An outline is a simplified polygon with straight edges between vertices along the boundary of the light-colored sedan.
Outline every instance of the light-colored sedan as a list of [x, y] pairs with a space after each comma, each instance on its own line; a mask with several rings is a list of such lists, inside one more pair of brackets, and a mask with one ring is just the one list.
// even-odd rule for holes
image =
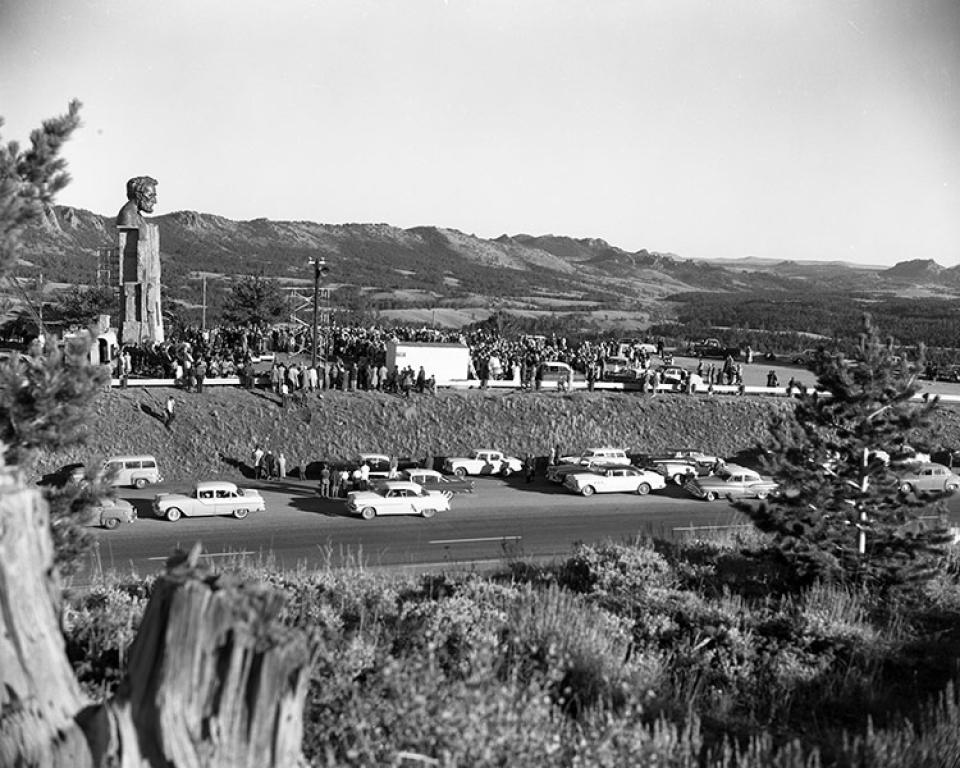
[[348, 493], [346, 504], [348, 512], [359, 515], [366, 521], [382, 515], [419, 515], [429, 519], [439, 512], [449, 511], [451, 494], [447, 492], [427, 490], [415, 482], [388, 480], [378, 483], [373, 489], [366, 491], [355, 491]]
[[683, 486], [686, 491], [695, 497], [708, 501], [713, 501], [722, 497], [765, 499], [779, 488], [771, 478], [763, 476], [752, 470], [733, 464], [727, 464], [717, 474], [688, 480]]
[[926, 493], [951, 493], [957, 491], [960, 486], [960, 477], [945, 466], [935, 463], [923, 463], [897, 473], [900, 484], [900, 490], [905, 493], [915, 492]]
[[472, 456], [447, 458], [444, 462], [443, 471], [448, 474], [454, 474], [462, 478], [468, 475], [492, 475], [499, 474], [506, 477], [513, 473], [522, 471], [523, 463], [519, 458], [507, 455], [500, 451], [489, 449], [479, 449], [472, 452]]
[[243, 519], [252, 511], [265, 511], [265, 502], [259, 491], [252, 489], [241, 489], [231, 482], [219, 481], [198, 482], [189, 494], [170, 493], [156, 494], [153, 503], [153, 511], [155, 516], [174, 522], [183, 516], [188, 517], [231, 515], [238, 519]]
[[113, 499], [105, 498], [90, 508], [86, 524], [93, 526], [101, 526], [110, 530], [116, 529], [123, 523], [131, 523], [137, 520], [137, 510], [129, 501], [118, 498]]
[[564, 480], [564, 486], [571, 491], [588, 497], [596, 493], [618, 493], [629, 492], [645, 496], [652, 490], [663, 489], [666, 485], [665, 478], [658, 472], [631, 467], [616, 466], [599, 470], [568, 474]]

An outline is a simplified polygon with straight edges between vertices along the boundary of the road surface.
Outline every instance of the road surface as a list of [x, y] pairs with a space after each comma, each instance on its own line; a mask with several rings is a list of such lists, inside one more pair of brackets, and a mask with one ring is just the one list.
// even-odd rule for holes
[[[695, 500], [676, 485], [643, 497], [630, 494], [598, 494], [585, 499], [539, 478], [527, 486], [521, 477], [477, 479], [476, 493], [454, 496], [451, 510], [428, 520], [411, 516], [383, 517], [368, 521], [346, 514], [344, 499], [320, 499], [315, 482], [283, 481], [249, 484], [262, 490], [268, 510], [238, 521], [230, 517], [184, 518], [175, 523], [154, 518], [149, 505], [155, 492], [179, 489], [161, 486], [120, 492], [137, 507], [140, 520], [111, 531], [93, 529], [99, 548], [85, 565], [80, 581], [107, 569], [144, 574], [156, 572], [177, 548], [188, 549], [199, 541], [210, 558], [267, 558], [278, 567], [363, 564], [369, 566], [434, 568], [466, 564], [501, 563], [509, 559], [559, 558], [568, 555], [577, 541], [625, 540], [641, 535], [676, 537], [689, 527], [743, 525], [747, 521], [724, 500], [711, 503]], [[960, 521], [960, 495], [950, 498], [951, 519]]]

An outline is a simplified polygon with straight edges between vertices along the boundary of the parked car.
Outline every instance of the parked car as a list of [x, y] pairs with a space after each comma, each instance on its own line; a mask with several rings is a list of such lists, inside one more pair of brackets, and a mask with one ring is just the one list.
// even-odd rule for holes
[[542, 368], [541, 381], [543, 385], [554, 384], [558, 384], [569, 389], [572, 385], [574, 380], [574, 372], [570, 365], [561, 361], [548, 361], [541, 364]]
[[608, 381], [636, 381], [640, 375], [640, 370], [638, 365], [626, 357], [620, 356], [610, 356], [603, 359], [603, 380]]
[[763, 476], [752, 470], [733, 464], [728, 464], [716, 474], [692, 479], [684, 483], [684, 489], [695, 497], [709, 501], [722, 497], [765, 499], [777, 490], [778, 486], [771, 478]]
[[380, 477], [385, 478], [390, 474], [391, 462], [395, 465], [398, 472], [402, 470], [419, 467], [420, 463], [415, 459], [407, 457], [391, 457], [387, 455], [375, 453], [361, 453], [348, 468], [352, 469], [358, 467], [365, 463], [370, 467], [370, 478]]
[[81, 484], [84, 480], [86, 469], [84, 463], [73, 463], [59, 467], [54, 471], [42, 475], [36, 481], [37, 485], [44, 486], [62, 487], [68, 484]]
[[908, 444], [903, 444], [899, 450], [889, 455], [889, 460], [888, 462], [891, 467], [914, 467], [931, 462], [931, 454], [920, 451]]
[[574, 473], [583, 472], [587, 470], [594, 471], [602, 471], [611, 468], [625, 466], [621, 463], [608, 463], [601, 461], [584, 465], [580, 463], [567, 463], [548, 466], [546, 472], [546, 477], [548, 481], [558, 484], [562, 484], [567, 476]]
[[658, 454], [650, 455], [640, 455], [633, 460], [636, 465], [655, 469], [678, 485], [683, 485], [686, 481], [691, 469], [695, 475], [700, 476], [707, 475], [723, 466], [723, 460], [716, 456], [705, 453], [695, 449], [679, 448], [668, 450]]
[[740, 358], [740, 348], [735, 346], [724, 346], [717, 338], [707, 338], [700, 342], [694, 344], [692, 348], [692, 354], [697, 357], [716, 358], [722, 359], [729, 356], [736, 360]]
[[410, 468], [400, 472], [399, 479], [419, 484], [426, 490], [446, 491], [454, 494], [463, 493], [473, 493], [475, 484], [473, 480], [456, 476], [450, 477], [432, 469], [418, 468]]
[[505, 477], [522, 470], [522, 461], [518, 458], [506, 455], [499, 451], [488, 449], [479, 449], [472, 452], [470, 457], [446, 458], [443, 465], [443, 471], [448, 474], [454, 474], [460, 477], [468, 475], [488, 475], [499, 474]]
[[449, 511], [451, 493], [425, 489], [415, 482], [389, 480], [378, 483], [372, 490], [350, 492], [347, 496], [347, 511], [359, 515], [367, 521], [379, 516], [388, 515], [419, 515], [429, 519], [439, 512]]
[[682, 383], [687, 373], [680, 366], [667, 366], [657, 369], [659, 374], [661, 384], [667, 385], [678, 386]]
[[88, 525], [101, 526], [110, 530], [116, 529], [122, 523], [133, 523], [137, 518], [137, 510], [130, 502], [123, 499], [110, 499], [104, 498], [89, 509]]
[[[96, 477], [100, 480], [108, 479], [111, 486], [125, 486], [142, 488], [149, 484], [163, 482], [156, 459], [153, 455], [119, 455], [107, 458], [96, 471]], [[87, 467], [82, 463], [72, 463], [59, 468], [53, 472], [45, 474], [36, 481], [38, 485], [62, 486], [68, 483], [81, 484], [86, 483]]]
[[110, 483], [114, 486], [130, 486], [138, 488], [142, 488], [149, 484], [154, 484], [162, 482], [162, 476], [159, 470], [156, 458], [152, 455], [120, 455], [108, 457], [101, 466], [103, 474], [110, 477]]
[[652, 490], [658, 490], [667, 486], [663, 476], [655, 471], [641, 469], [634, 467], [616, 466], [602, 470], [596, 469], [585, 472], [573, 473], [567, 475], [564, 481], [564, 488], [587, 497], [597, 493], [615, 493], [630, 492], [645, 496]]
[[559, 464], [577, 464], [584, 466], [594, 463], [619, 464], [626, 466], [630, 465], [631, 461], [625, 450], [618, 448], [605, 447], [601, 448], [589, 448], [577, 455], [570, 455], [559, 457], [557, 460]]
[[916, 465], [897, 473], [900, 484], [900, 490], [905, 493], [915, 492], [922, 493], [952, 493], [960, 489], [960, 476], [954, 473], [947, 467], [940, 464], [930, 462]]
[[642, 352], [649, 355], [657, 354], [657, 345], [653, 343], [637, 339], [626, 338], [619, 340], [617, 348], [619, 356], [627, 356], [634, 352]]
[[197, 483], [188, 494], [164, 493], [156, 495], [153, 502], [153, 511], [156, 516], [174, 522], [184, 516], [189, 517], [231, 515], [238, 519], [243, 519], [252, 511], [265, 511], [264, 499], [257, 490], [239, 488], [231, 482], [219, 481], [204, 481]]

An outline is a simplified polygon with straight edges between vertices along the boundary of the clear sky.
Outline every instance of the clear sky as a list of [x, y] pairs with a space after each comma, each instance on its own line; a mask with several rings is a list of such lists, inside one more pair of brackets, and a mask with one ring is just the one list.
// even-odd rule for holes
[[0, 112], [6, 119], [2, 138], [23, 140], [42, 119], [63, 112], [72, 96], [84, 101], [84, 126], [66, 150], [74, 181], [60, 197], [62, 203], [112, 215], [125, 201], [125, 179], [142, 173], [159, 179], [157, 213], [191, 209], [238, 219], [266, 218], [443, 226], [486, 237], [519, 233], [598, 237], [629, 250], [644, 248], [687, 256], [834, 259], [879, 264], [926, 257], [951, 267], [960, 261], [960, 2], [953, 0], [123, 0], [0, 0]]

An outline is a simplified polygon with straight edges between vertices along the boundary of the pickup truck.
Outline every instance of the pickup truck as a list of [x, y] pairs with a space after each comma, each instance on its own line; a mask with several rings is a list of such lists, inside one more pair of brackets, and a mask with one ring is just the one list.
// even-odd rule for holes
[[724, 359], [729, 355], [735, 360], [739, 359], [740, 353], [739, 347], [731, 347], [723, 346], [719, 340], [715, 338], [708, 338], [693, 345], [692, 351], [695, 356]]

